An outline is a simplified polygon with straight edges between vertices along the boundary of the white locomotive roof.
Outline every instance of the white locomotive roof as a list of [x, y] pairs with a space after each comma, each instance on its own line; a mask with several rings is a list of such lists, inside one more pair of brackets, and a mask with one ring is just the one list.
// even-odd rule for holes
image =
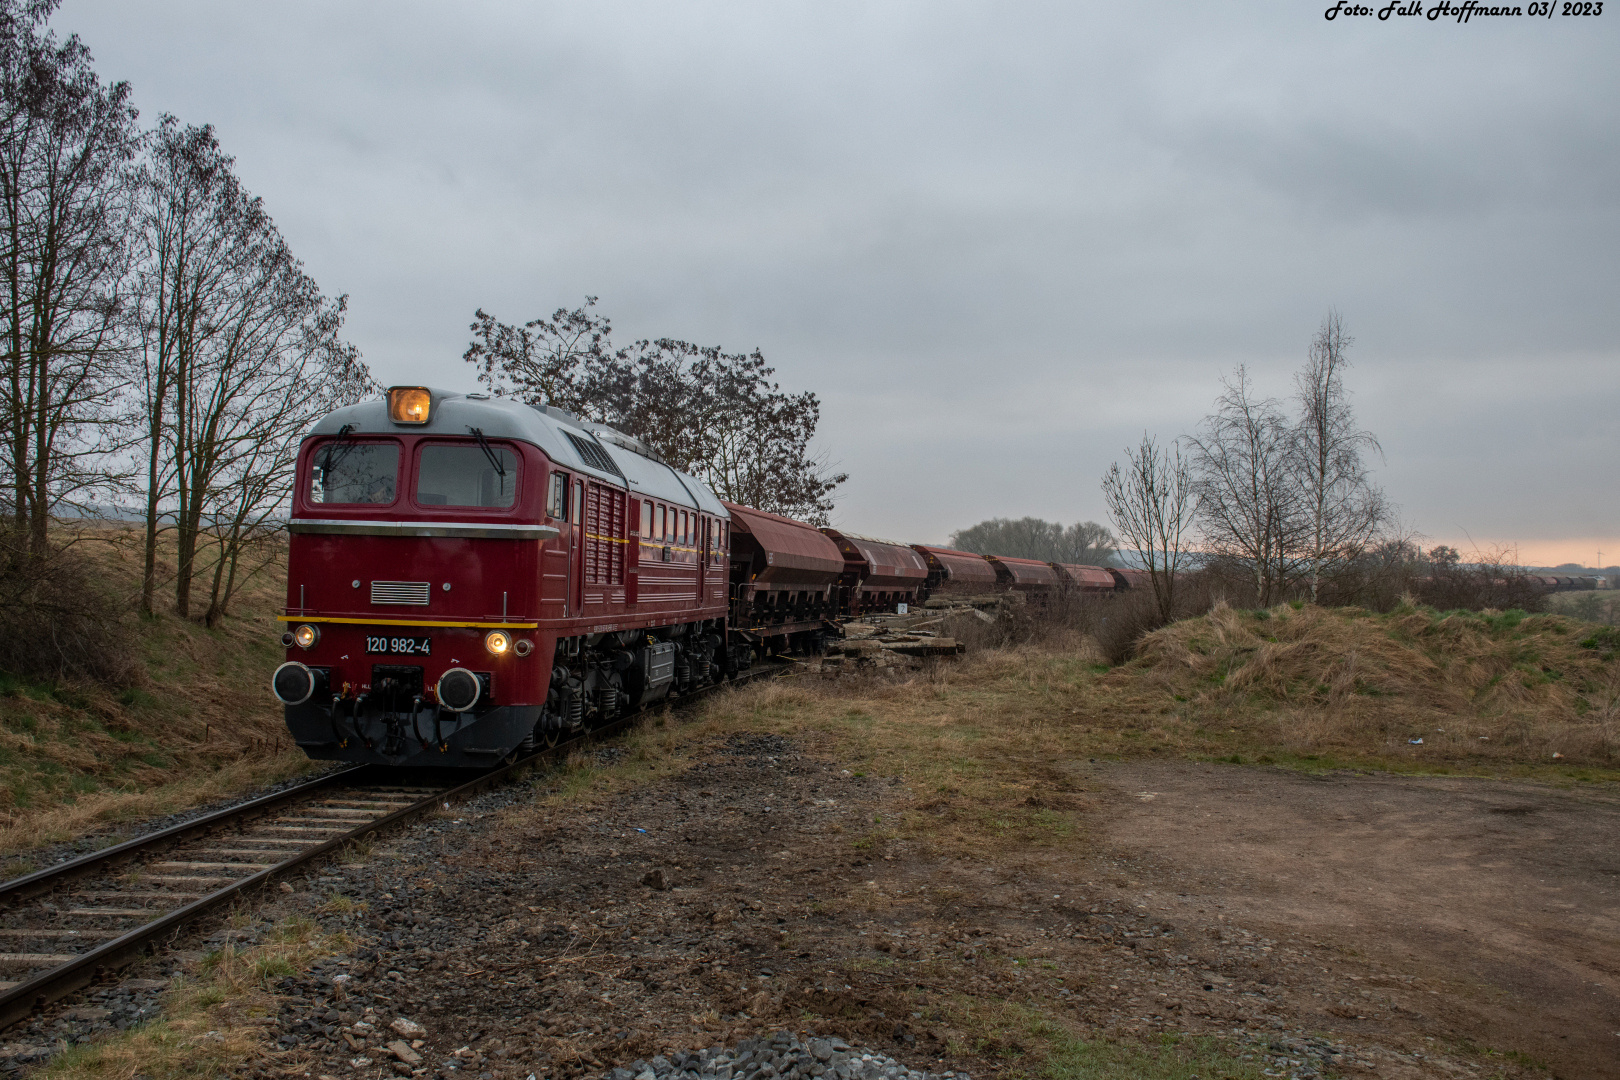
[[[373, 399], [332, 412], [316, 423], [310, 436], [336, 435], [347, 424], [355, 435], [415, 433], [465, 437], [478, 427], [486, 438], [519, 440], [538, 446], [553, 462], [646, 497], [697, 509], [713, 516], [729, 519], [729, 514], [716, 495], [701, 481], [654, 458], [643, 444], [605, 425], [582, 421], [559, 409], [532, 406], [515, 401], [430, 389], [432, 402], [427, 424], [396, 424], [390, 420], [386, 398]], [[580, 440], [594, 461], [588, 461], [573, 440]], [[615, 465], [618, 473], [603, 467], [603, 462]]]

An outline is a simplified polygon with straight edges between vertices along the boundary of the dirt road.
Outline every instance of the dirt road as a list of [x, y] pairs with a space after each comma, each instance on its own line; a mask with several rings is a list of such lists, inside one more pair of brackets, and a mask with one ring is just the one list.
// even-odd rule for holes
[[1263, 955], [1308, 949], [1314, 959], [1280, 971], [1283, 995], [1306, 1027], [1405, 1048], [1469, 1045], [1530, 1055], [1564, 1077], [1620, 1077], [1620, 795], [1612, 791], [1462, 779], [1340, 775], [1311, 778], [1282, 770], [1161, 763], [1131, 763], [1085, 769], [1109, 797], [1098, 833], [1149, 906], [1193, 926], [1241, 928], [1275, 940]]

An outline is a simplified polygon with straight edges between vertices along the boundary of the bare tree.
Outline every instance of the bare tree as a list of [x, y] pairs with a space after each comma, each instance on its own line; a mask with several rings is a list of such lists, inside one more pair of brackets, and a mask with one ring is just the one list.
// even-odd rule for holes
[[175, 457], [171, 435], [177, 378], [182, 370], [190, 370], [222, 327], [214, 315], [227, 304], [227, 293], [239, 256], [244, 196], [211, 128], [180, 125], [171, 115], [162, 117], [140, 179], [137, 219], [139, 245], [132, 314], [137, 345], [134, 368], [138, 424], [144, 429], [146, 486], [142, 612], [154, 611], [157, 542], [168, 500], [174, 495]]
[[143, 608], [152, 611], [157, 534], [173, 528], [177, 543], [176, 613], [190, 616], [193, 587], [213, 556], [206, 620], [212, 625], [229, 610], [242, 553], [272, 530], [291, 485], [297, 445], [305, 428], [326, 411], [354, 401], [375, 387], [354, 349], [338, 340], [347, 301], [328, 301], [298, 263], [259, 200], [244, 191], [212, 129], [161, 119], [140, 183], [140, 242], [135, 297], [137, 403], [145, 433], [146, 521]]
[[951, 534], [949, 542], [953, 548], [979, 553], [1075, 564], [1102, 565], [1111, 560], [1118, 548], [1118, 542], [1108, 528], [1093, 522], [1079, 522], [1065, 528], [1061, 524], [1031, 517], [1015, 520], [991, 519]]
[[[341, 324], [342, 301], [331, 307], [302, 268], [255, 199], [244, 211], [232, 277], [222, 303], [207, 314], [215, 327], [206, 349], [183, 359], [176, 372], [171, 442], [174, 461], [177, 552], [176, 613], [186, 617], [201, 543], [224, 528], [222, 558], [236, 549], [229, 547], [249, 521], [279, 506], [289, 481], [298, 435], [322, 413], [354, 399], [367, 379], [333, 392], [318, 360], [342, 352], [329, 341]], [[217, 590], [209, 605], [214, 619], [221, 613]]]
[[1193, 480], [1178, 444], [1169, 450], [1161, 449], [1150, 435], [1145, 434], [1137, 449], [1126, 448], [1127, 468], [1115, 461], [1103, 478], [1103, 494], [1115, 528], [1124, 543], [1134, 547], [1144, 568], [1149, 573], [1160, 620], [1167, 623], [1174, 618], [1177, 577], [1186, 563], [1188, 552], [1184, 544], [1197, 510]]
[[501, 323], [480, 309], [471, 328], [476, 337], [463, 358], [479, 366], [479, 379], [498, 395], [565, 408], [588, 420], [610, 425], [641, 440], [669, 464], [700, 477], [725, 499], [824, 524], [832, 506], [831, 493], [848, 478], [811, 452], [811, 446], [819, 421], [819, 401], [814, 393], [787, 394], [772, 378], [774, 372], [757, 350], [743, 355], [669, 338], [642, 340], [618, 349], [612, 345], [610, 320], [592, 311], [596, 298], [588, 296], [584, 305], [518, 326]]
[[470, 329], [475, 336], [463, 358], [479, 367], [478, 379], [498, 397], [511, 397], [531, 404], [555, 406], [583, 416], [592, 414], [592, 406], [586, 395], [588, 374], [612, 358], [611, 321], [592, 310], [598, 298], [589, 295], [578, 309], [557, 309], [549, 319], [538, 318], [520, 326], [503, 323], [479, 308]]
[[237, 432], [230, 455], [223, 461], [215, 487], [219, 494], [208, 508], [204, 521], [217, 549], [205, 621], [213, 626], [226, 614], [241, 578], [240, 561], [248, 551], [258, 552], [250, 571], [274, 559], [279, 547], [273, 542], [286, 528], [280, 518], [295, 482], [298, 449], [303, 435], [320, 416], [376, 393], [380, 389], [354, 346], [339, 339], [348, 298], [334, 300], [320, 299], [304, 313], [302, 324], [276, 341], [260, 341], [260, 348], [273, 344], [264, 361], [255, 365], [249, 414]]
[[15, 526], [27, 531], [32, 552], [45, 553], [50, 515], [63, 503], [82, 502], [91, 491], [108, 486], [108, 454], [121, 439], [113, 403], [125, 380], [120, 363], [120, 288], [124, 274], [131, 171], [142, 141], [127, 83], [102, 84], [92, 68], [88, 50], [75, 36], [61, 43], [44, 26], [57, 0], [7, 1], [0, 6], [0, 315], [4, 337], [0, 362], [0, 411], [5, 423], [4, 468]]
[[1304, 526], [1295, 455], [1295, 434], [1274, 399], [1257, 399], [1245, 368], [1241, 366], [1226, 380], [1215, 411], [1203, 421], [1199, 435], [1189, 438], [1198, 502], [1198, 518], [1209, 554], [1232, 559], [1250, 570], [1260, 606], [1276, 603], [1298, 566], [1298, 545]]
[[1295, 377], [1300, 413], [1293, 456], [1309, 530], [1305, 538], [1311, 600], [1316, 603], [1324, 571], [1358, 556], [1389, 518], [1389, 509], [1381, 491], [1372, 485], [1362, 458], [1363, 451], [1382, 452], [1372, 433], [1357, 429], [1341, 375], [1348, 362], [1344, 354], [1354, 340], [1344, 333], [1339, 313], [1330, 310], [1311, 344], [1306, 365]]

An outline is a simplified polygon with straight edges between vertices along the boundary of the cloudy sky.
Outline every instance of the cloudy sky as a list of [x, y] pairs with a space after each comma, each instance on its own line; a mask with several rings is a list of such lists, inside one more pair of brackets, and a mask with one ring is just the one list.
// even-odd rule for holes
[[1516, 545], [1526, 562], [1620, 561], [1613, 469], [1620, 395], [1620, 6], [1595, 18], [1323, 19], [1324, 2], [1182, 3], [508, 3], [66, 0], [54, 24], [84, 37], [105, 77], [129, 79], [144, 115], [211, 123], [318, 282], [351, 298], [350, 333], [381, 380], [472, 389], [467, 326], [476, 307], [519, 322], [596, 294], [622, 337], [667, 336], [765, 352], [785, 386], [822, 396], [821, 450], [850, 475], [834, 520], [854, 530], [925, 542], [993, 515], [1106, 520], [1097, 479], [1145, 430], [1168, 439], [1196, 428], [1228, 370], [1246, 363], [1264, 390], [1282, 397], [1323, 314], [1336, 307], [1356, 340], [1349, 382], [1360, 418], [1386, 450], [1377, 476], [1408, 522], [1438, 544]]

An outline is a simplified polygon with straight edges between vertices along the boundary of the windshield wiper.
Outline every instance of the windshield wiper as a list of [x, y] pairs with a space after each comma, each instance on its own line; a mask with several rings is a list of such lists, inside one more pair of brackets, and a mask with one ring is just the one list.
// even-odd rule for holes
[[[356, 444], [346, 442], [355, 428], [355, 424], [343, 424], [334, 438], [325, 445], [321, 466], [323, 477], [329, 478], [334, 464], [339, 463]], [[334, 451], [343, 449], [343, 453], [334, 458]]]
[[469, 431], [475, 436], [482, 451], [498, 475], [504, 480], [506, 472], [498, 457], [488, 442], [481, 428], [470, 427]]

